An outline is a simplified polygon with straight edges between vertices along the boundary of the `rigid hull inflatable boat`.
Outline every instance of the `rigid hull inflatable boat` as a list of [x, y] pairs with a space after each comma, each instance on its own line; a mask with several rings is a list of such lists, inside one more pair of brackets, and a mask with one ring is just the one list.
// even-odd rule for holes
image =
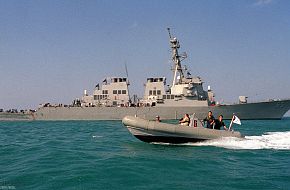
[[123, 118], [122, 122], [135, 137], [142, 141], [150, 143], [153, 142], [169, 143], [176, 144], [192, 142], [198, 142], [208, 140], [216, 139], [224, 137], [234, 137], [241, 138], [243, 137], [240, 132], [232, 131], [218, 130], [203, 128], [201, 122], [196, 118], [194, 118], [190, 126], [177, 125], [160, 122], [146, 120], [144, 119], [132, 116], [127, 116]]

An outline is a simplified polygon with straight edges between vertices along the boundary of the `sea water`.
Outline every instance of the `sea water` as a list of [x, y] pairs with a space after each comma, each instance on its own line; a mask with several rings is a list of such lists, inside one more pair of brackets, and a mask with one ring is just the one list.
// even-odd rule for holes
[[180, 190], [185, 189], [290, 189], [290, 119], [286, 118], [282, 120], [270, 121], [242, 121], [242, 126], [234, 126], [234, 129], [245, 135], [245, 139], [227, 138], [194, 144], [190, 143], [181, 145], [159, 144], [149, 144], [140, 141], [130, 134], [120, 121], [60, 121], [40, 122], [36, 121], [28, 122], [0, 122], [0, 189], [57, 190], [122, 189], [176, 189]]

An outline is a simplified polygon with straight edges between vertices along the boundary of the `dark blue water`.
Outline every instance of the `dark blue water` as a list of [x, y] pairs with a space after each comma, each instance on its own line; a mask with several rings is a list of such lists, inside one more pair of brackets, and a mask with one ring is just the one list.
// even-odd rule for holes
[[177, 145], [147, 144], [135, 139], [122, 125], [120, 121], [78, 121], [56, 122], [0, 122], [0, 189], [27, 189], [31, 190], [52, 189], [70, 190], [93, 189], [176, 189], [180, 190], [185, 189], [290, 189], [290, 119], [284, 119], [280, 121], [242, 121], [243, 125], [234, 127], [247, 136], [245, 140], [231, 139], [231, 138], [196, 144]]

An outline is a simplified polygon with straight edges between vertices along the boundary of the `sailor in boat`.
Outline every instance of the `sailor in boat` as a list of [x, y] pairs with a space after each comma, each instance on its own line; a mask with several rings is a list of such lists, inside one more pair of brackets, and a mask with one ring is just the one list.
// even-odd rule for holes
[[213, 129], [213, 124], [214, 126], [215, 119], [212, 113], [212, 111], [209, 111], [208, 114], [208, 116], [204, 119], [203, 120], [204, 123], [203, 124], [204, 126], [206, 121], [206, 128]]
[[159, 114], [158, 116], [157, 114], [155, 122], [156, 121], [157, 122], [161, 122]]
[[224, 130], [227, 130], [227, 128], [223, 121], [223, 115], [219, 115], [218, 119], [215, 119], [214, 122], [214, 129], [219, 130], [220, 130], [221, 126], [222, 128], [223, 126]]
[[190, 122], [190, 118], [188, 114], [185, 114], [183, 118], [179, 120], [179, 122], [180, 124], [185, 126], [189, 126]]

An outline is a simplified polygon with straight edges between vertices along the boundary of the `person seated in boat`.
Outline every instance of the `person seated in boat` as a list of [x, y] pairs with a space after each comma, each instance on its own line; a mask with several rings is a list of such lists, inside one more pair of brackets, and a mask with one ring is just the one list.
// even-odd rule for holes
[[190, 120], [190, 118], [188, 114], [185, 114], [183, 118], [179, 120], [179, 122], [180, 124], [185, 126], [189, 126]]
[[227, 128], [223, 121], [223, 115], [219, 115], [218, 119], [215, 119], [214, 122], [214, 129], [219, 130], [220, 130], [221, 126], [222, 128], [223, 126], [224, 130], [227, 130]]
[[204, 120], [203, 118], [203, 124], [204, 126], [206, 121], [206, 128], [213, 129], [213, 127], [215, 119], [212, 113], [212, 111], [210, 111], [209, 110], [208, 115]]
[[157, 122], [161, 122], [159, 114], [158, 116], [157, 114], [155, 122], [156, 121]]

